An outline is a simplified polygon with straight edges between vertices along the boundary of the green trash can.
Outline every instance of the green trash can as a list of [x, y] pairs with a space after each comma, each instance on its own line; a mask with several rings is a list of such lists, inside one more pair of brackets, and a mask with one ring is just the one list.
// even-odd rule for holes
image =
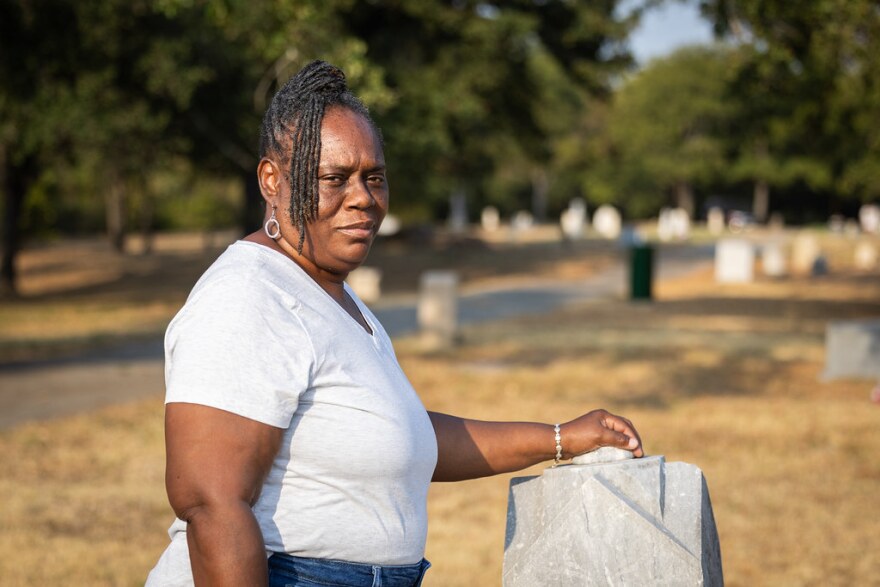
[[652, 300], [653, 261], [653, 256], [654, 250], [652, 246], [647, 244], [638, 244], [631, 247], [630, 252], [630, 300]]

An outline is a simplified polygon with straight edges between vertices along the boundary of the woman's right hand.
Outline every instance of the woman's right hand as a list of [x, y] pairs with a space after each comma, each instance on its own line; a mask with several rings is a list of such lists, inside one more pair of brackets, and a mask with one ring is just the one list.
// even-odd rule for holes
[[635, 457], [642, 457], [644, 453], [639, 435], [632, 423], [627, 419], [610, 413], [602, 409], [594, 410], [560, 426], [563, 452], [563, 458], [568, 459], [597, 449], [601, 447], [609, 446], [632, 451]]

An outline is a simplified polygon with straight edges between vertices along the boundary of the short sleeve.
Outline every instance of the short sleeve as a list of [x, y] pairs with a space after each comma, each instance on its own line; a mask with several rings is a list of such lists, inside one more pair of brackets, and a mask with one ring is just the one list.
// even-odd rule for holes
[[286, 428], [298, 405], [299, 397], [309, 387], [314, 367], [314, 351], [309, 337], [290, 302], [279, 292], [256, 280], [226, 278], [209, 283], [194, 291], [185, 305], [169, 326], [165, 339], [166, 403], [178, 402], [193, 403], [225, 410], [275, 427]]

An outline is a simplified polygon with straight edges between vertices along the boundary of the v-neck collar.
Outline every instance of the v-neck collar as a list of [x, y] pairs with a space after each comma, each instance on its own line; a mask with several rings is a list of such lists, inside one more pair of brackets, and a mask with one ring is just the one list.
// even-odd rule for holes
[[333, 306], [355, 325], [357, 329], [377, 343], [376, 326], [369, 318], [361, 303], [347, 282], [343, 282], [343, 290], [354, 303], [362, 318], [369, 327], [369, 331], [322, 287], [297, 263], [286, 255], [272, 248], [257, 242], [240, 239], [233, 244], [241, 243], [250, 246], [259, 247], [258, 251], [264, 250], [269, 252], [285, 262], [285, 268], [290, 266], [304, 278], [310, 286], [316, 289]]

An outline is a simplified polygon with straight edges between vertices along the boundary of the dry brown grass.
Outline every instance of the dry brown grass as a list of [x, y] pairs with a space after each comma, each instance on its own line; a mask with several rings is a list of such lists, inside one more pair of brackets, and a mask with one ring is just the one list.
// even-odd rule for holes
[[[880, 501], [880, 407], [867, 400], [873, 381], [849, 380], [821, 383], [824, 323], [830, 319], [880, 314], [880, 276], [844, 272], [825, 278], [764, 281], [748, 286], [716, 286], [707, 273], [660, 285], [656, 303], [594, 302], [550, 316], [485, 324], [465, 330], [465, 344], [450, 353], [424, 354], [414, 339], [397, 341], [401, 362], [429, 408], [479, 418], [559, 421], [598, 406], [626, 414], [638, 424], [648, 452], [699, 465], [707, 477], [720, 534], [725, 573], [728, 585], [880, 585]], [[164, 496], [161, 398], [45, 423], [28, 424], [0, 433], [0, 452], [5, 456], [0, 485], [5, 500], [0, 513], [0, 578], [3, 585], [139, 585], [167, 542], [165, 531], [172, 517]], [[426, 586], [499, 585], [509, 476], [432, 487], [429, 504], [431, 519], [427, 556], [433, 564]]]
[[[821, 280], [766, 281], [750, 286], [717, 286], [703, 274], [660, 287], [658, 303], [641, 305], [605, 301], [548, 317], [496, 324], [468, 331], [468, 345], [448, 357], [420, 357], [404, 353], [403, 364], [430, 407], [479, 417], [561, 419], [598, 405], [628, 415], [639, 425], [648, 452], [699, 465], [707, 476], [720, 534], [726, 579], [729, 585], [880, 585], [880, 536], [875, 525], [880, 513], [876, 492], [880, 482], [880, 408], [867, 399], [873, 382], [853, 380], [822, 383], [824, 323], [829, 319], [880, 314], [880, 280], [877, 276], [853, 275]], [[437, 565], [431, 585], [497, 584], [502, 557], [508, 477], [433, 487], [428, 555]]]
[[24, 425], [0, 435], [0, 454], [4, 454], [0, 485], [4, 501], [0, 514], [0, 576], [5, 586], [77, 585], [114, 586], [142, 585], [148, 570], [166, 543], [169, 511], [164, 494], [164, 460], [161, 398], [148, 401], [105, 409], [95, 413], [54, 421]]

